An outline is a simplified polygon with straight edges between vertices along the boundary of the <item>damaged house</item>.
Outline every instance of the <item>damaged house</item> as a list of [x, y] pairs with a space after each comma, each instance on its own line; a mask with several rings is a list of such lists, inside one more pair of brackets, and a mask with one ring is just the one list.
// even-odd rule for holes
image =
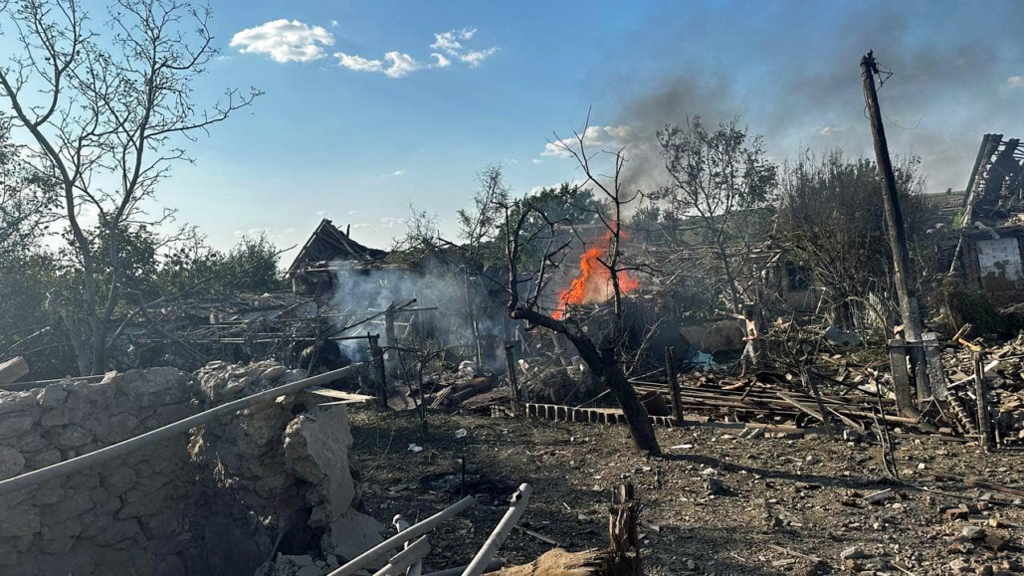
[[355, 263], [369, 263], [383, 260], [387, 255], [386, 251], [367, 247], [353, 240], [349, 235], [350, 226], [343, 232], [333, 225], [330, 219], [323, 219], [303, 246], [287, 270], [287, 276], [291, 279], [294, 293], [315, 296], [326, 294], [332, 290], [334, 277], [332, 263], [343, 261]]
[[1024, 234], [1024, 165], [1024, 152], [1021, 148], [1019, 139], [1004, 140], [1002, 134], [985, 134], [968, 185], [953, 217], [953, 226], [960, 231], [950, 262], [950, 272], [955, 273], [970, 286], [986, 293], [994, 303], [1003, 305], [1019, 302], [1024, 293], [1024, 271], [1022, 267], [1022, 238]]

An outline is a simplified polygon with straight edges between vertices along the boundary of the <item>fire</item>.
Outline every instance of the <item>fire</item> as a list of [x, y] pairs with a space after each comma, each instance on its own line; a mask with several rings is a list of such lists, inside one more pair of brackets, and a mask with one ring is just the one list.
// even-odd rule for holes
[[[563, 319], [567, 305], [579, 305], [605, 302], [614, 297], [614, 289], [611, 272], [600, 260], [602, 256], [607, 254], [611, 238], [610, 232], [595, 246], [587, 250], [580, 258], [580, 274], [570, 282], [569, 288], [559, 293], [559, 306], [552, 316], [558, 320]], [[625, 294], [638, 289], [640, 285], [639, 281], [626, 271], [618, 271], [617, 278], [621, 292]]]

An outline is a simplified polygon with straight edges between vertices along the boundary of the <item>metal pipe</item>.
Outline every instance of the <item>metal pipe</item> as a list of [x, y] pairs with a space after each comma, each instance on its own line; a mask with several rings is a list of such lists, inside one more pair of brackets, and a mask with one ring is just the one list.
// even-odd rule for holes
[[81, 382], [94, 383], [102, 381], [106, 375], [93, 375], [82, 377], [72, 377], [57, 379], [42, 380], [26, 382], [18, 382], [0, 385], [0, 391], [25, 391], [45, 387], [50, 384], [61, 383], [66, 380], [70, 380], [76, 382]]
[[[400, 514], [396, 514], [393, 518], [392, 524], [396, 528], [396, 532], [400, 533], [408, 529], [410, 525], [406, 519]], [[405, 545], [406, 549], [409, 545], [409, 542], [406, 540]]]
[[397, 576], [404, 573], [415, 563], [420, 561], [430, 552], [431, 548], [426, 536], [424, 536], [391, 558], [387, 564], [372, 576]]
[[[393, 519], [393, 524], [395, 527], [397, 532], [401, 532], [409, 528], [409, 522], [400, 514], [396, 514]], [[422, 565], [423, 567], [422, 559], [415, 562], [407, 571], [407, 576], [422, 576]], [[410, 547], [410, 543], [408, 541], [403, 545], [406, 549]]]
[[366, 364], [360, 363], [340, 369], [286, 384], [237, 400], [230, 402], [160, 428], [89, 453], [5, 480], [0, 481], [0, 496], [56, 478], [61, 477], [104, 462], [158, 442], [229, 414], [253, 406], [272, 401], [278, 397], [299, 391], [308, 387], [329, 383], [363, 369]]
[[[457, 567], [430, 573], [423, 576], [460, 576], [466, 567]], [[494, 558], [489, 561], [484, 570], [485, 573], [500, 570], [505, 565], [505, 561], [500, 558]]]
[[326, 576], [350, 576], [363, 567], [363, 566], [404, 542], [421, 535], [429, 531], [448, 518], [458, 514], [475, 504], [476, 500], [471, 496], [467, 496], [451, 506], [391, 537], [363, 553], [354, 559], [330, 573]]
[[499, 522], [481, 549], [462, 573], [462, 576], [480, 576], [485, 570], [488, 563], [496, 554], [501, 545], [509, 535], [525, 511], [532, 493], [532, 487], [524, 482], [512, 496], [510, 506], [503, 518]]

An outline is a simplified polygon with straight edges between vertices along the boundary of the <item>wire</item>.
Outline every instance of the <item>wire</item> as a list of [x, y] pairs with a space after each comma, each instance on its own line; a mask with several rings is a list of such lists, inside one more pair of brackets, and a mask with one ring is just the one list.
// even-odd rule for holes
[[[880, 92], [885, 83], [895, 74], [891, 69], [882, 67], [873, 56], [871, 61], [873, 73], [878, 75], [879, 79], [879, 83], [875, 92]], [[902, 125], [893, 120], [882, 110], [882, 114], [886, 121], [900, 129], [907, 131], [915, 131], [920, 125], [922, 119], [920, 116], [914, 126], [908, 127]], [[865, 117], [868, 117], [866, 104], [864, 110]]]

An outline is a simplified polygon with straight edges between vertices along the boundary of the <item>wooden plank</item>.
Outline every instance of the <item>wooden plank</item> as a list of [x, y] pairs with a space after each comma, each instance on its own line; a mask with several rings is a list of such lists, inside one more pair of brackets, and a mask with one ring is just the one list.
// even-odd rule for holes
[[907, 408], [912, 407], [913, 403], [910, 390], [911, 390], [908, 367], [906, 361], [906, 354], [905, 341], [901, 339], [893, 339], [889, 341], [889, 347], [890, 367], [895, 386], [897, 410], [900, 412]]
[[924, 348], [926, 365], [929, 377], [931, 392], [934, 398], [941, 400], [945, 400], [948, 394], [946, 381], [941, 358], [941, 351], [938, 340], [938, 334], [934, 332], [927, 332], [922, 335]]
[[317, 395], [335, 399], [344, 400], [350, 402], [360, 402], [371, 401], [375, 399], [375, 397], [371, 396], [319, 387], [307, 389], [306, 392]]
[[810, 375], [806, 367], [801, 370], [801, 377], [804, 385], [810, 387], [813, 392], [817, 407], [819, 413], [826, 431], [827, 436], [830, 440], [834, 440], [832, 425], [827, 416], [827, 413], [822, 401], [819, 390], [816, 383]]
[[0, 363], [0, 385], [12, 383], [29, 373], [30, 370], [27, 362], [24, 358], [19, 356]]
[[826, 424], [827, 427], [827, 422], [824, 416], [816, 410], [797, 401], [790, 396], [783, 392], [780, 391], [776, 393], [788, 403], [792, 405], [800, 410]]

